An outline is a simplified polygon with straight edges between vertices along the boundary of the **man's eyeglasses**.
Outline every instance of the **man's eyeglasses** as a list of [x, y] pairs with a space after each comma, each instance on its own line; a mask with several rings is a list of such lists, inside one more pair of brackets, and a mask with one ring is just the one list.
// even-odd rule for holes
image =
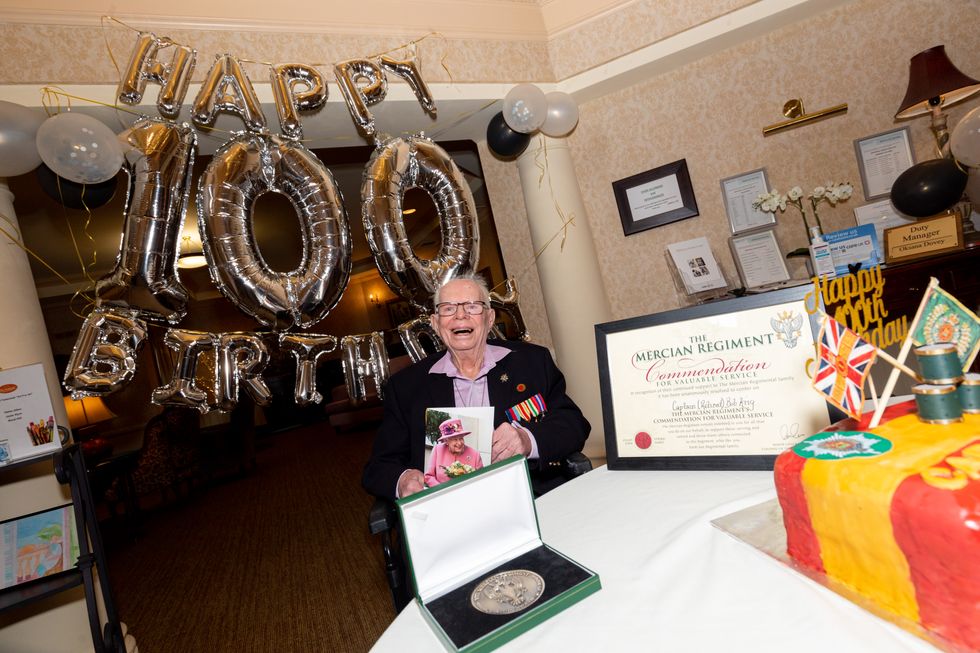
[[467, 314], [472, 315], [482, 315], [487, 306], [484, 302], [474, 301], [468, 301], [464, 302], [443, 302], [436, 305], [435, 308], [436, 314], [442, 317], [451, 317], [456, 315], [459, 307], [462, 307]]

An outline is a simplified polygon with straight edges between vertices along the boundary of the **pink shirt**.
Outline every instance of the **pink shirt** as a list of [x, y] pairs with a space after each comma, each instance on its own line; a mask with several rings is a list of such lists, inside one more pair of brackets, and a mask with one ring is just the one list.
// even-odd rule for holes
[[[483, 363], [475, 379], [470, 380], [461, 374], [453, 362], [452, 357], [449, 351], [430, 368], [429, 374], [445, 374], [453, 379], [455, 402], [455, 407], [477, 407], [490, 406], [489, 395], [487, 385], [487, 376], [489, 372], [498, 362], [511, 353], [510, 349], [496, 345], [486, 344]], [[531, 445], [531, 450], [527, 459], [537, 459], [539, 455], [536, 441], [532, 432], [523, 426], [512, 422], [513, 426], [524, 431], [528, 435]]]

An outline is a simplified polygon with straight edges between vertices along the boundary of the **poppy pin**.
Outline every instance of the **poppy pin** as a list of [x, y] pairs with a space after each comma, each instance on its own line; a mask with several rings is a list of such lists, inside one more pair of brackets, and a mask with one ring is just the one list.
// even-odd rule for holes
[[519, 383], [515, 389], [519, 392], [524, 392], [526, 389], [526, 385], [522, 383]]

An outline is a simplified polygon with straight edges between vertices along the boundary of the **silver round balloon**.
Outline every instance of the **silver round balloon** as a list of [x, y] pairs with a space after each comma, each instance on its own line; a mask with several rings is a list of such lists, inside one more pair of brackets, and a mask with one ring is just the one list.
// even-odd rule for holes
[[[378, 396], [383, 398], [383, 387], [390, 374], [389, 361], [384, 343], [383, 333], [375, 332], [365, 335], [349, 335], [341, 338], [342, 361], [349, 401], [355, 406], [367, 399], [367, 379], [372, 379]], [[367, 355], [362, 357], [362, 349], [367, 346]]]
[[336, 337], [330, 335], [310, 334], [281, 334], [279, 338], [280, 345], [283, 349], [292, 353], [296, 362], [296, 379], [294, 389], [294, 399], [297, 405], [304, 406], [311, 404], [319, 404], [323, 398], [316, 388], [316, 371], [319, 360], [323, 355], [336, 350], [338, 341]]
[[28, 173], [41, 165], [41, 158], [35, 141], [38, 130], [47, 117], [41, 108], [30, 108], [6, 101], [0, 101], [0, 177], [12, 177]]
[[178, 125], [151, 118], [143, 118], [118, 136], [124, 147], [124, 167], [129, 179], [121, 247], [113, 270], [96, 283], [96, 295], [101, 305], [135, 308], [144, 319], [176, 323], [186, 314], [187, 292], [180, 283], [176, 268], [179, 236], [187, 207], [196, 142], [196, 132], [187, 124]]
[[193, 122], [200, 126], [208, 126], [213, 124], [219, 112], [227, 112], [240, 116], [250, 131], [260, 131], [266, 126], [266, 120], [259, 99], [252, 85], [237, 59], [228, 54], [219, 54], [202, 85], [194, 103], [192, 114]]
[[[299, 143], [276, 136], [244, 133], [227, 143], [216, 154], [200, 179], [197, 204], [200, 232], [212, 279], [226, 297], [262, 324], [282, 331], [293, 326], [308, 327], [325, 317], [341, 298], [349, 278], [352, 264], [350, 229], [340, 192], [330, 172], [315, 155]], [[257, 249], [252, 228], [252, 211], [257, 198], [267, 192], [278, 192], [287, 196], [299, 214], [303, 247], [300, 267], [290, 272], [275, 272], [265, 263]]]
[[247, 392], [257, 405], [264, 406], [270, 403], [271, 393], [261, 374], [268, 364], [269, 356], [264, 340], [257, 334], [233, 332], [217, 334], [216, 371], [215, 377], [216, 385], [217, 408], [222, 411], [231, 411], [237, 406], [240, 386], [244, 384]]
[[[379, 146], [374, 152], [364, 172], [361, 189], [362, 215], [366, 237], [382, 277], [394, 292], [423, 312], [428, 311], [430, 299], [436, 288], [453, 277], [476, 269], [479, 255], [479, 224], [472, 193], [461, 172], [446, 151], [429, 139], [418, 137], [402, 138], [398, 136]], [[433, 200], [439, 217], [442, 245], [434, 259], [420, 259], [415, 253], [409, 240], [402, 213], [405, 193], [412, 188], [419, 188], [427, 192]]]
[[502, 111], [504, 119], [508, 126], [515, 131], [526, 134], [534, 132], [542, 126], [548, 115], [548, 101], [543, 91], [533, 84], [525, 83], [514, 87], [504, 96]]
[[146, 336], [146, 326], [137, 316], [135, 311], [123, 311], [101, 308], [93, 311], [86, 317], [80, 330], [65, 372], [64, 386], [75, 399], [87, 396], [102, 396], [113, 392], [128, 384], [136, 372], [138, 355]]
[[92, 184], [107, 181], [117, 174], [123, 162], [123, 154], [115, 134], [104, 124], [94, 117], [76, 112], [68, 111], [51, 116], [39, 126], [36, 136], [36, 149], [42, 161], [56, 174], [77, 183]]
[[[299, 111], [313, 111], [322, 107], [328, 96], [328, 89], [319, 71], [309, 65], [292, 63], [272, 66], [270, 71], [273, 93], [279, 119], [282, 135], [288, 138], [299, 140], [303, 138], [302, 124], [299, 117]], [[299, 87], [306, 87], [306, 90], [299, 90]]]
[[578, 123], [579, 115], [576, 102], [569, 94], [558, 91], [546, 93], [547, 109], [547, 115], [540, 127], [540, 131], [545, 135], [558, 138], [567, 135]]
[[[119, 84], [117, 96], [121, 102], [131, 105], [137, 105], [142, 101], [147, 82], [152, 81], [162, 85], [156, 105], [161, 115], [173, 119], [177, 118], [187, 92], [196, 60], [197, 52], [189, 47], [178, 44], [167, 38], [159, 39], [152, 33], [140, 32], [128, 65]], [[168, 50], [173, 47], [173, 54], [168, 64], [158, 60], [160, 50]]]
[[196, 380], [197, 369], [201, 353], [216, 349], [215, 335], [210, 333], [168, 328], [164, 338], [165, 344], [176, 352], [176, 362], [171, 380], [166, 384], [155, 389], [152, 393], [151, 400], [154, 404], [189, 407], [205, 413], [210, 411], [207, 392], [198, 386]]
[[[365, 59], [356, 59], [338, 63], [333, 67], [338, 85], [355, 125], [366, 135], [371, 137], [375, 132], [374, 119], [368, 107], [383, 100], [387, 92], [387, 82], [384, 71], [375, 62]], [[358, 81], [364, 81], [364, 85], [359, 85]]]

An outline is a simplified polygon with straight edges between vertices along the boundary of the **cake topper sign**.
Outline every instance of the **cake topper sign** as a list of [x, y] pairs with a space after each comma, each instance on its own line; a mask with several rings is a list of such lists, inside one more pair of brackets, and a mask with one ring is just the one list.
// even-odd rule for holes
[[906, 315], [884, 323], [884, 319], [888, 316], [882, 297], [885, 283], [879, 265], [869, 269], [861, 269], [855, 274], [834, 278], [812, 277], [813, 291], [805, 296], [806, 310], [810, 315], [818, 311], [821, 298], [825, 307], [834, 307], [833, 318], [859, 334], [878, 348], [884, 348], [892, 344], [902, 342], [908, 333], [908, 323]]

